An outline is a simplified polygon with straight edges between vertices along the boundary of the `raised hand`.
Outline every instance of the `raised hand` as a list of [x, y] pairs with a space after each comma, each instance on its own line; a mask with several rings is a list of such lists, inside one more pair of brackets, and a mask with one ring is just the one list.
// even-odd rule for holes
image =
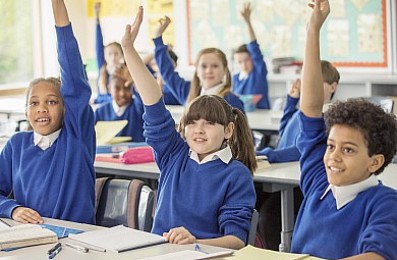
[[125, 32], [122, 38], [121, 43], [123, 49], [133, 47], [136, 38], [140, 28], [143, 18], [143, 7], [139, 5], [138, 11], [134, 20], [132, 24], [128, 24], [125, 29]]
[[252, 11], [251, 5], [250, 2], [245, 2], [247, 3], [244, 3], [243, 9], [240, 11], [242, 12], [240, 12], [244, 19], [247, 23], [250, 23], [250, 19]]
[[94, 10], [96, 19], [99, 19], [100, 12], [101, 6], [101, 2], [95, 2], [94, 6]]
[[294, 98], [298, 98], [300, 97], [301, 81], [299, 78], [295, 80], [292, 84], [288, 94], [290, 94], [288, 95]]
[[320, 30], [321, 27], [330, 12], [330, 8], [329, 1], [327, 0], [313, 0], [307, 5], [313, 9], [313, 11], [309, 22], [309, 26], [313, 26], [314, 29]]
[[157, 38], [161, 36], [167, 28], [171, 22], [171, 19], [167, 16], [163, 16], [165, 17], [161, 18], [158, 20], [159, 24], [155, 32], [154, 38]]

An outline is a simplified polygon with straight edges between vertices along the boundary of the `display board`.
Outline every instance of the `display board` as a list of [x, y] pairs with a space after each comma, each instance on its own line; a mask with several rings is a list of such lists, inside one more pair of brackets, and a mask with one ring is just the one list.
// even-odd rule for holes
[[[388, 69], [391, 65], [388, 57], [390, 46], [390, 13], [389, 0], [330, 0], [331, 13], [321, 31], [321, 58], [331, 61], [338, 66], [353, 67], [375, 67]], [[307, 0], [250, 0], [253, 10], [251, 20], [258, 40], [265, 58], [269, 60], [280, 57], [293, 57], [302, 60], [305, 42], [306, 25], [312, 10], [307, 7]], [[218, 47], [230, 56], [234, 48], [248, 42], [248, 31], [240, 13], [245, 0], [187, 0], [189, 49], [190, 62], [194, 61], [195, 56], [200, 49], [208, 47]]]

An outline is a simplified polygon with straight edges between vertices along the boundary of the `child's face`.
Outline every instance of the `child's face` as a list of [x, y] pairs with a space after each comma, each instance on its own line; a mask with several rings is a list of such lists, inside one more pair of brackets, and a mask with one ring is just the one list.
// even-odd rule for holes
[[185, 126], [185, 138], [190, 148], [194, 151], [199, 155], [199, 159], [202, 160], [206, 156], [210, 154], [220, 150], [221, 147], [224, 140], [230, 138], [233, 132], [233, 123], [230, 123], [228, 127], [225, 128], [224, 126], [220, 124], [207, 121], [208, 120], [200, 119], [191, 122]]
[[121, 50], [115, 45], [108, 45], [104, 50], [104, 57], [107, 64], [107, 69], [109, 72], [110, 73], [121, 64], [123, 63], [123, 55]]
[[28, 101], [26, 109], [26, 115], [28, 120], [34, 131], [40, 134], [45, 136], [50, 134], [60, 129], [61, 128], [64, 114], [64, 107], [61, 95], [58, 89], [50, 83], [46, 82], [41, 82], [33, 86], [29, 94]]
[[239, 66], [241, 72], [248, 74], [252, 71], [253, 67], [253, 63], [249, 53], [245, 52], [241, 53], [235, 53], [234, 55], [234, 59]]
[[220, 58], [214, 53], [202, 54], [199, 60], [197, 66], [197, 75], [200, 81], [202, 87], [206, 89], [213, 87], [221, 83], [225, 75], [225, 68]]
[[109, 82], [110, 92], [112, 99], [116, 102], [119, 107], [125, 106], [131, 102], [132, 98], [131, 86], [125, 86], [125, 81], [120, 79], [120, 78], [115, 77]]
[[328, 144], [326, 152], [323, 159], [326, 169], [328, 181], [331, 184], [338, 186], [344, 186], [360, 182], [368, 178], [372, 172], [376, 171], [383, 163], [379, 163], [376, 158], [380, 155], [376, 155], [369, 157], [368, 154], [368, 148], [363, 135], [359, 130], [345, 125], [334, 125], [331, 129], [328, 138], [327, 144]]

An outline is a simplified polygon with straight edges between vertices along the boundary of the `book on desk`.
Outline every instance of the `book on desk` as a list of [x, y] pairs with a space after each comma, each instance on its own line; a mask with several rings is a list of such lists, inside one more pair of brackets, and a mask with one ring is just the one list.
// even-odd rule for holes
[[44, 228], [39, 225], [33, 224], [21, 224], [13, 227], [5, 228], [0, 230], [0, 250], [23, 247], [39, 245], [53, 243], [57, 242], [58, 238], [56, 233], [48, 229]]
[[156, 245], [161, 244], [166, 242], [165, 238], [159, 235], [139, 230], [126, 227], [122, 225], [118, 225], [110, 228], [98, 230], [89, 231], [79, 234], [70, 234], [69, 238], [71, 242], [94, 251], [111, 252], [121, 253], [122, 252]]

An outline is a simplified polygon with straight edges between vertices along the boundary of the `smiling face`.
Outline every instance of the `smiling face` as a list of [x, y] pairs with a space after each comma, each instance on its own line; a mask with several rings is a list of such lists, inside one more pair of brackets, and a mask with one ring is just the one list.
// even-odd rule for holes
[[62, 98], [58, 87], [51, 83], [47, 81], [41, 81], [36, 84], [32, 86], [28, 95], [27, 99], [26, 116], [28, 120], [34, 131], [40, 134], [45, 136], [50, 134], [60, 129], [61, 128], [64, 114], [64, 106]]
[[366, 179], [383, 164], [382, 155], [374, 155], [370, 157], [368, 154], [368, 150], [367, 143], [362, 133], [358, 130], [349, 126], [337, 124], [330, 129], [327, 144], [327, 149], [323, 159], [326, 169], [328, 181], [331, 184], [338, 186], [343, 186], [357, 183]]
[[225, 77], [226, 71], [225, 67], [220, 59], [216, 53], [206, 53], [201, 55], [198, 61], [197, 66], [197, 71], [196, 69], [197, 77], [199, 78], [201, 86], [205, 89], [213, 87], [221, 83]]
[[224, 140], [230, 138], [233, 132], [233, 123], [231, 123], [226, 127], [218, 123], [211, 122], [203, 119], [193, 120], [187, 123], [184, 130], [185, 138], [190, 148], [197, 153], [200, 160], [201, 160], [210, 154], [216, 152], [220, 150]]
[[110, 92], [112, 99], [116, 102], [119, 107], [125, 106], [131, 102], [132, 98], [131, 86], [125, 86], [126, 81], [118, 77], [114, 77], [112, 76], [109, 80], [109, 84]]
[[105, 47], [104, 52], [104, 57], [107, 65], [106, 70], [107, 68], [108, 73], [112, 74], [114, 70], [118, 67], [124, 62], [123, 53], [121, 47], [118, 43], [111, 43]]

